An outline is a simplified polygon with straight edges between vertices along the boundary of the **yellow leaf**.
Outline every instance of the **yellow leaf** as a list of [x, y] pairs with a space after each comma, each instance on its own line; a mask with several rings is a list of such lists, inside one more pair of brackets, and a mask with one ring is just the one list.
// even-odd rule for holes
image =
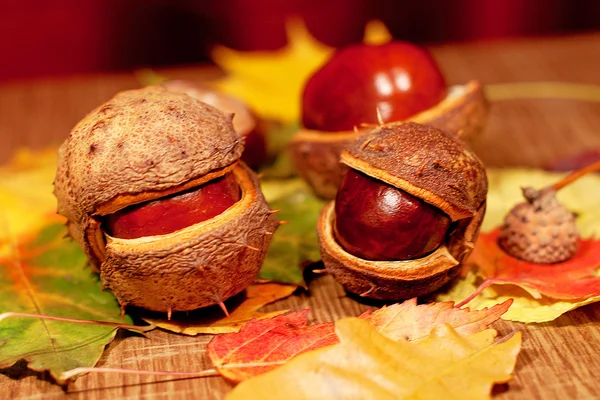
[[[578, 301], [569, 301], [552, 299], [545, 296], [536, 299], [524, 290], [514, 285], [495, 285], [485, 290], [466, 305], [471, 309], [477, 310], [493, 306], [513, 298], [513, 303], [507, 312], [502, 315], [501, 319], [525, 323], [539, 323], [552, 321], [565, 313], [574, 309], [600, 300], [600, 297], [594, 297]], [[448, 292], [439, 294], [436, 298], [437, 301], [454, 301], [458, 303], [475, 291], [480, 281], [473, 272], [469, 271], [465, 278], [458, 280]]]
[[[241, 98], [262, 117], [287, 122], [296, 122], [300, 117], [301, 97], [305, 81], [333, 54], [333, 48], [319, 42], [310, 34], [301, 20], [292, 18], [287, 25], [288, 44], [284, 48], [274, 51], [245, 52], [237, 51], [221, 46], [215, 46], [210, 57], [229, 75], [215, 83], [218, 89]], [[365, 41], [372, 44], [379, 44], [391, 40], [391, 35], [380, 21], [371, 21], [365, 31]]]
[[[297, 286], [272, 283], [254, 284], [247, 288], [245, 298], [231, 310], [230, 315], [226, 317], [221, 310], [215, 307], [212, 313], [206, 309], [202, 309], [197, 312], [190, 312], [180, 318], [176, 316], [170, 320], [142, 317], [145, 321], [166, 330], [187, 335], [232, 333], [240, 330], [242, 326], [251, 320], [269, 318], [289, 311], [283, 310], [266, 313], [256, 311], [265, 305], [291, 295], [295, 290]], [[227, 305], [231, 306], [230, 300]]]
[[417, 343], [402, 340], [395, 342], [378, 333], [368, 322], [353, 318], [340, 320], [336, 324], [336, 333], [340, 340], [338, 344], [299, 355], [280, 368], [243, 382], [232, 391], [226, 399], [417, 399], [438, 399], [442, 398], [483, 399], [490, 397], [490, 390], [494, 383], [507, 382], [511, 377], [521, 345], [521, 334], [517, 333], [499, 342], [494, 342], [495, 330], [487, 330], [468, 336], [460, 336], [450, 326], [442, 324], [435, 328], [427, 338]]
[[0, 167], [0, 223], [0, 256], [7, 256], [10, 246], [10, 242], [16, 238], [36, 232], [50, 222], [63, 221], [62, 217], [56, 214], [56, 200], [53, 194], [53, 183], [56, 167], [56, 149], [35, 152], [24, 148], [16, 154], [9, 164]]

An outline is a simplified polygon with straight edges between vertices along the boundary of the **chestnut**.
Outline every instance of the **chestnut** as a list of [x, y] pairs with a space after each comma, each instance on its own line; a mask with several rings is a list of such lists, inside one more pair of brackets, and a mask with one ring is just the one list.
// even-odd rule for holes
[[433, 126], [466, 140], [475, 136], [482, 129], [487, 111], [487, 106], [482, 87], [478, 82], [472, 81], [465, 85], [446, 87], [444, 79], [434, 60], [426, 50], [407, 42], [392, 42], [381, 45], [371, 45], [361, 44], [345, 48], [339, 51], [319, 70], [310, 77], [305, 86], [302, 99], [302, 119], [303, 127], [293, 138], [289, 147], [290, 156], [298, 174], [308, 182], [318, 196], [328, 199], [333, 199], [340, 184], [344, 169], [339, 163], [341, 151], [358, 136], [364, 135], [368, 130], [362, 125], [385, 123], [408, 120]]
[[396, 300], [425, 295], [439, 288], [458, 273], [460, 265], [473, 249], [485, 211], [487, 190], [487, 179], [484, 166], [464, 142], [436, 128], [411, 122], [389, 124], [373, 129], [366, 135], [358, 139], [342, 152], [341, 162], [349, 168], [335, 200], [326, 205], [320, 214], [317, 228], [321, 252], [326, 269], [350, 292], [375, 299]]
[[59, 150], [55, 189], [59, 213], [67, 217], [68, 232], [82, 247], [106, 288], [112, 291], [122, 306], [130, 305], [163, 312], [183, 311], [218, 304], [243, 290], [255, 280], [278, 222], [262, 195], [256, 174], [239, 159], [243, 151], [243, 140], [234, 129], [231, 116], [186, 94], [171, 92], [160, 86], [151, 86], [143, 89], [122, 92], [94, 110], [75, 126]]
[[170, 91], [184, 93], [216, 108], [226, 113], [234, 113], [233, 124], [235, 131], [244, 138], [244, 149], [241, 158], [248, 166], [255, 170], [266, 163], [267, 159], [267, 147], [264, 129], [257, 115], [243, 102], [238, 98], [186, 80], [172, 80], [161, 83], [161, 85]]

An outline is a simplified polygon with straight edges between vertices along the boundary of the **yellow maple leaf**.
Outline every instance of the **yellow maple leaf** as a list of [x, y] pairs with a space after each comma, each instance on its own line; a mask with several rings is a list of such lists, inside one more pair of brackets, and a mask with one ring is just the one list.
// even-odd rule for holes
[[368, 322], [355, 318], [338, 320], [335, 329], [341, 343], [299, 355], [280, 368], [244, 381], [229, 394], [228, 400], [253, 398], [270, 399], [399, 399], [417, 398], [430, 399], [444, 398], [479, 399], [489, 398], [493, 384], [507, 382], [511, 377], [521, 345], [521, 336], [519, 332], [498, 342], [493, 341], [497, 333], [490, 329], [467, 336], [461, 336], [448, 325], [442, 324], [435, 328], [428, 337], [418, 343], [401, 340], [396, 342], [380, 334]]
[[56, 167], [56, 149], [50, 149], [42, 151], [33, 151], [24, 149], [17, 152], [12, 160], [7, 164], [0, 167], [0, 175], [2, 179], [0, 183], [0, 255], [7, 255], [15, 238], [32, 233], [48, 223], [63, 220], [56, 212], [56, 200], [53, 194], [52, 184], [54, 179]]
[[[229, 75], [214, 83], [219, 90], [240, 97], [262, 117], [287, 122], [293, 122], [299, 120], [301, 96], [305, 81], [330, 57], [335, 49], [318, 41], [310, 34], [301, 20], [292, 18], [287, 24], [288, 45], [283, 48], [273, 51], [241, 52], [217, 45], [211, 52], [211, 59]], [[372, 44], [380, 44], [391, 40], [391, 36], [381, 21], [371, 21], [365, 28], [365, 42]]]

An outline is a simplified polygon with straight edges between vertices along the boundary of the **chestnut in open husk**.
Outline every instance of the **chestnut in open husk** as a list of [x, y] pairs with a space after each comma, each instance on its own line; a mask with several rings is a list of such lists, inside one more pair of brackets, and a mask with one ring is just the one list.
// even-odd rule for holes
[[231, 114], [226, 114], [185, 94], [169, 92], [160, 86], [122, 92], [97, 108], [76, 125], [60, 148], [55, 187], [59, 213], [67, 217], [69, 233], [81, 245], [106, 288], [114, 293], [121, 305], [131, 305], [162, 312], [190, 310], [222, 302], [249, 286], [257, 275], [278, 222], [263, 197], [255, 173], [239, 160], [243, 150], [243, 141], [233, 128]]
[[326, 269], [350, 292], [375, 299], [396, 300], [425, 295], [439, 288], [458, 273], [459, 267], [473, 249], [485, 211], [487, 188], [487, 178], [483, 164], [463, 142], [433, 127], [408, 122], [388, 124], [374, 129], [351, 145], [341, 154], [341, 161], [350, 169], [334, 201], [325, 206], [320, 215], [317, 228], [322, 256]]
[[329, 199], [334, 198], [345, 169], [339, 162], [341, 151], [358, 137], [369, 131], [362, 124], [373, 124], [407, 120], [430, 125], [467, 140], [475, 136], [482, 130], [487, 112], [487, 105], [481, 85], [475, 81], [447, 88], [435, 61], [424, 49], [406, 42], [392, 42], [377, 46], [362, 44], [348, 47], [339, 51], [307, 81], [302, 101], [302, 114], [303, 127], [292, 139], [289, 149], [291, 159], [299, 175], [308, 182], [318, 196]]

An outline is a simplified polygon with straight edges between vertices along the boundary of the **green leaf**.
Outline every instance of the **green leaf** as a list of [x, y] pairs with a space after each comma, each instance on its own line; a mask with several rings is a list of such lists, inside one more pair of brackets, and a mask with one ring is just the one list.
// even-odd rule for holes
[[275, 233], [259, 275], [260, 279], [304, 285], [302, 273], [303, 266], [321, 259], [320, 255], [316, 230], [316, 224], [319, 213], [326, 202], [314, 196], [304, 182], [297, 178], [286, 180], [274, 180], [262, 182], [262, 189], [272, 209], [282, 210], [277, 214], [280, 220], [289, 222], [279, 227]]
[[[17, 312], [131, 324], [130, 318], [120, 318], [120, 309], [114, 297], [108, 292], [102, 291], [102, 285], [86, 266], [87, 258], [76, 243], [70, 239], [65, 239], [66, 229], [61, 224], [53, 224], [45, 227], [34, 237], [20, 244], [14, 236], [10, 255], [0, 257], [0, 313]], [[115, 327], [29, 318], [11, 317], [0, 322], [0, 368], [6, 368], [21, 360], [26, 360], [30, 369], [37, 371], [48, 371], [59, 384], [65, 384], [64, 372], [79, 367], [91, 367], [95, 365], [107, 344], [115, 337]]]

